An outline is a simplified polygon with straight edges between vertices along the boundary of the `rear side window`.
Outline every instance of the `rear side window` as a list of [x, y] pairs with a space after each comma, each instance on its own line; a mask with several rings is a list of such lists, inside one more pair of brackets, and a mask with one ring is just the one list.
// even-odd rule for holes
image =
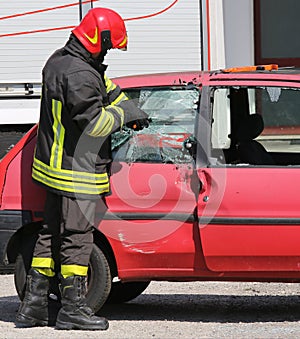
[[[212, 153], [219, 154], [215, 151], [223, 151], [221, 162], [234, 165], [242, 163], [246, 165], [245, 161], [240, 162], [238, 152], [241, 148], [241, 144], [246, 149], [246, 142], [248, 142], [250, 152], [254, 154], [256, 149], [263, 147], [266, 152], [275, 160], [271, 164], [275, 166], [290, 165], [300, 166], [300, 88], [272, 86], [260, 87], [240, 87], [225, 87], [212, 89], [212, 113], [213, 117], [212, 122]], [[254, 160], [249, 161], [249, 165], [271, 165], [257, 159], [257, 164]], [[261, 120], [263, 125], [253, 126], [257, 123], [251, 124], [254, 120]], [[262, 147], [257, 147], [258, 142]], [[260, 119], [253, 119], [254, 116]], [[251, 129], [256, 129], [252, 133]]]
[[258, 139], [271, 151], [293, 152], [300, 153], [300, 93], [299, 89], [284, 88], [276, 87], [267, 87], [265, 88], [255, 90], [255, 102], [256, 110], [263, 116], [264, 124], [264, 130]]

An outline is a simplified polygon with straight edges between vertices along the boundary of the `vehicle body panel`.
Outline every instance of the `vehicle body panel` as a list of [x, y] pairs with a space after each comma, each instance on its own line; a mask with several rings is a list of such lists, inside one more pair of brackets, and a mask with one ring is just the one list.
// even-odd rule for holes
[[[209, 269], [213, 271], [239, 271], [243, 272], [252, 271], [294, 271], [299, 272], [300, 249], [298, 243], [300, 234], [299, 185], [300, 174], [299, 167], [261, 166], [250, 166], [242, 163], [240, 166], [212, 168], [202, 168], [198, 170], [198, 176], [203, 185], [198, 199], [198, 212], [200, 220], [200, 233], [205, 261]], [[223, 86], [236, 88], [251, 87], [258, 87], [299, 88], [299, 74], [295, 77], [283, 74], [264, 74], [258, 78], [257, 74], [233, 74], [217, 74], [203, 80], [202, 87], [218, 88]], [[267, 134], [280, 134], [280, 129], [286, 131], [287, 128], [280, 127], [266, 129]], [[297, 127], [293, 126], [292, 130], [295, 135]]]
[[[221, 188], [214, 184], [211, 185], [209, 193], [205, 191], [201, 192], [199, 200], [199, 211], [204, 211], [200, 218], [200, 231], [203, 249], [207, 265], [212, 271], [299, 271], [300, 249], [299, 245], [300, 229], [300, 198], [298, 193], [300, 188], [299, 169], [273, 168], [227, 168], [225, 169], [214, 169], [206, 175], [211, 177], [211, 172], [216, 177], [216, 172], [227, 172], [217, 174], [220, 177], [226, 174], [226, 186]], [[209, 199], [207, 203], [203, 202], [203, 197], [208, 193]]]
[[[173, 125], [167, 123], [156, 129], [152, 126], [142, 132], [125, 135], [115, 152], [111, 172], [111, 195], [106, 197], [107, 211], [98, 211], [95, 227], [104, 236], [112, 250], [117, 267], [117, 276], [123, 281], [154, 280], [217, 280], [300, 281], [300, 247], [298, 243], [300, 232], [300, 212], [299, 208], [300, 168], [293, 155], [294, 164], [290, 166], [252, 166], [248, 164], [219, 164], [213, 153], [211, 140], [213, 120], [213, 93], [218, 88], [278, 87], [282, 88], [289, 87], [300, 88], [300, 74], [264, 72], [227, 74], [220, 72], [213, 73], [192, 72], [186, 73], [148, 75], [119, 78], [114, 80], [124, 89], [144, 89], [148, 93], [150, 88], [162, 88], [166, 86], [175, 90], [181, 86], [198, 88], [201, 100], [198, 104], [197, 113], [193, 118], [194, 130], [188, 125], [184, 126], [185, 116], [177, 115], [178, 121]], [[25, 211], [32, 218], [21, 225], [16, 222], [16, 228], [42, 219], [45, 191], [31, 181], [31, 167], [37, 129], [36, 125], [0, 162], [1, 207], [0, 212], [0, 224], [4, 225], [5, 215], [11, 211]], [[195, 152], [189, 157], [182, 144], [191, 136], [195, 136], [198, 144]], [[162, 160], [157, 156], [167, 151], [175, 158], [167, 161]], [[135, 149], [140, 151], [139, 155], [132, 155]], [[280, 129], [271, 127], [274, 133]]]

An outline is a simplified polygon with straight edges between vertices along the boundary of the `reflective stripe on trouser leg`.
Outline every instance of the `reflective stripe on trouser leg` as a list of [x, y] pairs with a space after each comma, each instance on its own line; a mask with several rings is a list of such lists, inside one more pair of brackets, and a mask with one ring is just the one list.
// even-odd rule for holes
[[32, 267], [38, 271], [42, 274], [49, 276], [53, 276], [55, 263], [59, 261], [60, 234], [61, 214], [61, 198], [62, 197], [48, 191], [47, 193], [44, 211], [44, 219], [42, 227], [39, 232], [33, 255]]
[[61, 265], [61, 275], [65, 278], [76, 275], [79, 276], [87, 276], [88, 268], [87, 266], [73, 265]]
[[61, 247], [60, 256], [62, 268], [66, 276], [75, 275], [86, 275], [93, 244], [93, 228], [95, 216], [96, 200], [74, 199], [73, 198], [63, 197], [62, 200], [62, 216], [64, 221], [62, 230], [61, 231]]
[[[34, 258], [54, 258], [54, 262], [60, 262], [62, 266], [70, 266], [64, 269], [67, 275], [74, 275], [74, 272], [80, 275], [86, 275], [93, 244], [93, 227], [97, 200], [78, 200], [70, 197], [60, 196], [47, 191], [47, 197], [46, 201], [43, 227], [39, 233], [39, 237], [34, 250]], [[52, 267], [43, 267], [47, 269]]]
[[31, 267], [33, 268], [40, 273], [44, 275], [49, 277], [53, 277], [55, 275], [54, 268], [54, 260], [51, 258], [47, 258], [33, 257]]

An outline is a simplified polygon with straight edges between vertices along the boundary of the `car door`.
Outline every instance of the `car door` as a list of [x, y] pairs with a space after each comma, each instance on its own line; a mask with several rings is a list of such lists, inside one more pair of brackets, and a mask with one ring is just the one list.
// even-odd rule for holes
[[193, 158], [183, 146], [184, 141], [193, 133], [199, 95], [199, 91], [197, 87], [177, 86], [163, 86], [139, 88], [125, 91], [127, 95], [148, 114], [151, 120], [150, 126], [138, 132], [125, 128], [113, 136], [112, 147], [114, 160], [111, 169], [111, 188], [112, 194], [106, 198], [108, 209], [101, 224], [101, 230], [113, 241], [121, 242], [125, 247], [134, 245], [136, 249], [140, 244], [151, 243], [161, 240], [174, 232], [185, 223], [191, 223], [196, 205], [196, 195], [193, 188], [193, 179], [195, 175]]
[[[200, 124], [198, 139], [205, 150], [206, 157], [198, 153], [198, 176], [202, 184], [198, 202], [199, 225], [201, 238], [206, 264], [211, 271], [299, 271], [300, 253], [299, 241], [300, 237], [300, 128], [299, 110], [300, 98], [299, 84], [293, 83], [274, 81], [271, 86], [266, 82], [248, 86], [246, 82], [236, 83], [234, 87], [221, 86], [213, 88], [205, 87], [202, 92], [202, 109], [201, 118], [206, 124], [207, 130], [200, 129], [205, 123]], [[239, 122], [254, 114], [260, 114], [264, 120], [264, 130], [251, 144], [258, 142], [274, 160], [273, 164], [261, 162], [256, 164], [239, 161], [240, 155], [235, 154], [241, 145], [233, 145]], [[261, 156], [257, 152], [256, 159]], [[211, 106], [211, 110], [204, 109]]]

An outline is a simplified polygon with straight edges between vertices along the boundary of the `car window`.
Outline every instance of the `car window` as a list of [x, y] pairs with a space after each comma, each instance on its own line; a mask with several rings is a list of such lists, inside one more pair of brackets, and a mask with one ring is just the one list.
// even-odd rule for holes
[[133, 131], [125, 127], [119, 132], [113, 134], [112, 141], [113, 158], [118, 161], [135, 162], [174, 163], [183, 163], [191, 161], [191, 156], [183, 147], [184, 142], [194, 131], [195, 114], [198, 106], [199, 98], [199, 92], [197, 88], [185, 86], [179, 87], [163, 87], [141, 88], [125, 90], [126, 95], [148, 114], [151, 119], [150, 126], [138, 132]]
[[264, 130], [258, 139], [269, 151], [278, 152], [293, 152], [300, 153], [300, 93], [299, 89], [284, 88], [276, 87], [268, 87], [261, 89], [256, 89], [256, 103], [257, 111], [263, 116], [264, 122]]
[[[300, 166], [300, 89], [298, 88], [271, 86], [261, 87], [228, 87], [216, 88], [212, 90], [212, 135], [211, 139], [212, 151], [212, 156], [220, 157], [221, 163], [232, 164], [271, 165], [271, 162], [261, 160], [270, 156], [273, 159], [272, 166], [293, 165]], [[252, 153], [253, 158], [256, 154], [256, 159], [249, 161], [240, 161], [240, 153], [243, 146], [245, 152]]]

